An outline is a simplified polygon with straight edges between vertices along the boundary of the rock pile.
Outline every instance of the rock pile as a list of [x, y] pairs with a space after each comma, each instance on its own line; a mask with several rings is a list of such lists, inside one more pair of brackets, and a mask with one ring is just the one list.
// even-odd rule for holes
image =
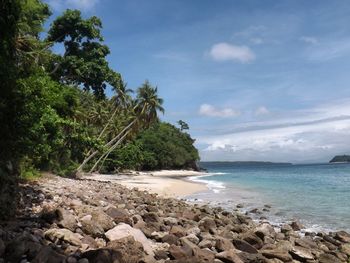
[[257, 223], [245, 215], [207, 206], [193, 205], [180, 200], [161, 198], [143, 191], [131, 190], [114, 183], [85, 180], [74, 180], [51, 176], [34, 183], [21, 186], [21, 208], [15, 221], [0, 223], [0, 262], [71, 263], [142, 263], [160, 262], [195, 263], [200, 262], [231, 263], [260, 262], [264, 263], [301, 262], [311, 263], [315, 262], [326, 263], [349, 262], [350, 250], [350, 234], [343, 231], [332, 233], [307, 233], [302, 237], [297, 231], [303, 227], [297, 222], [284, 225], [277, 229], [267, 222]]

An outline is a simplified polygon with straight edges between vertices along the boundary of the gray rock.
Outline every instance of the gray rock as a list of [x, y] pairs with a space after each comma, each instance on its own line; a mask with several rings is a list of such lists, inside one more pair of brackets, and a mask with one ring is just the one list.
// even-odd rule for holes
[[58, 241], [56, 240], [61, 240], [69, 243], [76, 246], [81, 246], [82, 243], [80, 239], [80, 235], [78, 234], [76, 234], [71, 231], [67, 229], [59, 229], [53, 228], [55, 229], [50, 229], [44, 233], [45, 237], [49, 239], [54, 242]]
[[77, 227], [77, 222], [75, 216], [74, 216], [68, 211], [62, 208], [58, 208], [56, 212], [58, 216], [59, 221], [58, 224], [60, 227], [69, 229], [70, 230], [74, 232]]
[[146, 237], [142, 231], [138, 229], [134, 228], [129, 225], [124, 223], [120, 223], [112, 229], [111, 229], [105, 233], [106, 238], [111, 241], [117, 240], [130, 236], [134, 238], [134, 240], [141, 243], [145, 252], [149, 255], [155, 256], [154, 255], [152, 247], [152, 242], [146, 238]]

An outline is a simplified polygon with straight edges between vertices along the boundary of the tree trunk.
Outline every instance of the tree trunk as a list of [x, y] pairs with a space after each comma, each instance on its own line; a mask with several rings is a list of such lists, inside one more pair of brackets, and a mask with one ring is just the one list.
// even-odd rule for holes
[[[136, 122], [136, 119], [135, 119], [130, 123], [116, 136], [106, 144], [105, 143], [104, 147], [108, 147], [110, 146], [125, 132]], [[98, 153], [99, 153], [99, 150], [96, 150], [87, 157], [84, 160], [81, 164], [77, 169], [77, 173], [83, 172], [82, 171], [83, 167]]]

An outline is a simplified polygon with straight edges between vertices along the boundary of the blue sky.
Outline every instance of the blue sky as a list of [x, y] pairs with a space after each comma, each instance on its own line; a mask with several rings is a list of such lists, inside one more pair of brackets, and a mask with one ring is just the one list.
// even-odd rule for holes
[[56, 16], [66, 8], [79, 8], [87, 16], [96, 15], [102, 19], [105, 41], [112, 51], [108, 58], [112, 67], [121, 73], [130, 88], [136, 88], [146, 79], [158, 86], [160, 95], [165, 101], [166, 114], [161, 119], [174, 123], [181, 118], [190, 124], [190, 135], [195, 138], [202, 160], [251, 160], [305, 162], [318, 162], [327, 161], [335, 154], [350, 154], [350, 34], [350, 1], [331, 1], [243, 0], [239, 1], [179, 0], [127, 0], [123, 1], [109, 0], [48, 0]]

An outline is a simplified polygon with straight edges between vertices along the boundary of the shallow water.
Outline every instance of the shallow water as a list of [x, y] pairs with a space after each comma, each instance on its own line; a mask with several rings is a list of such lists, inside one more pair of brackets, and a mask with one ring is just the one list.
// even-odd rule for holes
[[319, 164], [297, 165], [242, 165], [222, 163], [202, 163], [201, 166], [208, 169], [209, 175], [201, 177], [192, 177], [191, 180], [205, 182], [210, 190], [204, 193], [199, 193], [188, 197], [192, 199], [197, 199], [210, 202], [230, 209], [239, 203], [244, 205], [244, 210], [249, 210], [256, 207], [262, 208], [266, 203], [272, 206], [269, 212], [263, 212], [261, 216], [265, 216], [273, 222], [280, 223], [296, 219], [301, 221], [309, 230], [350, 230], [350, 164]]

